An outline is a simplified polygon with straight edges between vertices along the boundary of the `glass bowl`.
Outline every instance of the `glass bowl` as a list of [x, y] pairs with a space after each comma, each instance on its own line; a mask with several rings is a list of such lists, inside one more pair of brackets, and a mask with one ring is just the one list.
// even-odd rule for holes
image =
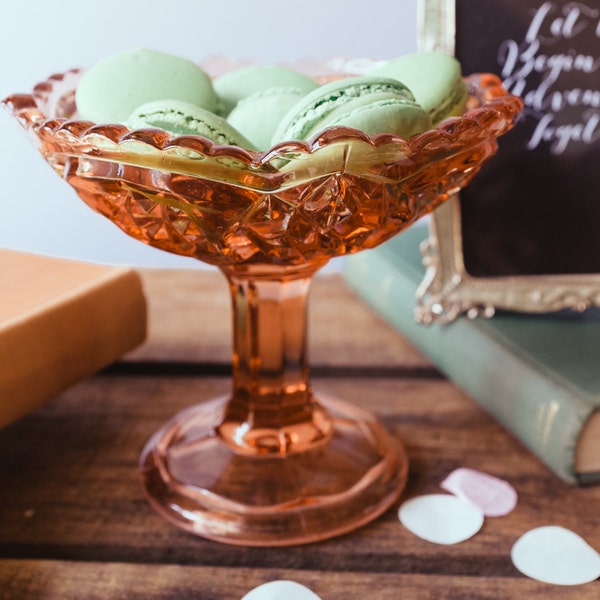
[[3, 101], [54, 170], [72, 186], [83, 201], [137, 240], [172, 253], [192, 257], [218, 267], [225, 275], [231, 291], [233, 321], [232, 394], [193, 406], [172, 417], [147, 443], [140, 458], [140, 475], [147, 497], [158, 512], [179, 527], [205, 537], [231, 544], [266, 546], [306, 543], [345, 533], [374, 519], [398, 500], [407, 480], [408, 458], [401, 441], [387, 432], [374, 415], [343, 401], [314, 393], [310, 383], [306, 339], [307, 294], [313, 274], [332, 258], [375, 247], [406, 228], [464, 187], [497, 149], [497, 138], [512, 128], [523, 105], [503, 89], [499, 78], [485, 73], [466, 77], [470, 95], [467, 112], [409, 140], [385, 133], [371, 137], [347, 127], [329, 128], [308, 142], [284, 142], [262, 153], [218, 144], [197, 136], [173, 136], [160, 129], [131, 130], [120, 124], [95, 124], [77, 119], [73, 95], [81, 72], [74, 69], [37, 85], [31, 94], [13, 95]]

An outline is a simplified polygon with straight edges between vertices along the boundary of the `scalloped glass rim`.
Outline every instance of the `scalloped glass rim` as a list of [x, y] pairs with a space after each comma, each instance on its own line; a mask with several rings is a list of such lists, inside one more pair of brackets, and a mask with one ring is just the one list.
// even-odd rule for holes
[[[56, 152], [79, 155], [92, 155], [97, 159], [101, 159], [234, 183], [263, 191], [286, 187], [285, 181], [298, 182], [298, 163], [304, 161], [302, 170], [315, 179], [339, 167], [339, 162], [333, 157], [337, 150], [340, 160], [346, 160], [349, 145], [360, 158], [351, 162], [352, 174], [368, 177], [373, 171], [372, 161], [377, 153], [384, 158], [393, 155], [396, 161], [406, 159], [410, 164], [410, 173], [443, 155], [448, 156], [460, 150], [466, 138], [472, 144], [483, 139], [500, 136], [512, 128], [522, 108], [522, 101], [504, 90], [498, 77], [491, 74], [473, 74], [465, 78], [470, 96], [468, 108], [463, 116], [449, 118], [433, 129], [407, 139], [391, 134], [379, 134], [371, 137], [357, 130], [344, 127], [328, 128], [307, 142], [293, 141], [280, 143], [263, 152], [232, 146], [220, 145], [200, 136], [174, 136], [163, 130], [155, 129], [131, 130], [121, 124], [98, 124], [71, 118], [74, 113], [74, 91], [82, 70], [74, 69], [55, 75], [36, 86], [31, 94], [16, 94], [4, 99], [3, 103], [26, 130], [42, 141], [51, 142], [50, 147]], [[225, 168], [214, 170], [215, 162]], [[240, 173], [235, 171], [247, 172], [240, 182]], [[294, 163], [292, 176], [289, 162]], [[344, 171], [350, 166], [344, 161]]]

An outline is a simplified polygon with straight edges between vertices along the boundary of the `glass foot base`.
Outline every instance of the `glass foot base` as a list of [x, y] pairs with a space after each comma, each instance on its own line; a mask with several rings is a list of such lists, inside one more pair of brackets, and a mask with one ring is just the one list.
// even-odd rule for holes
[[140, 458], [141, 478], [149, 500], [157, 512], [181, 528], [203, 537], [230, 544], [250, 546], [282, 546], [313, 542], [345, 533], [374, 520], [397, 500], [406, 484], [408, 465], [406, 452], [398, 440], [389, 435], [373, 415], [345, 402], [319, 396], [319, 402], [333, 417], [333, 433], [328, 442], [305, 452], [279, 457], [257, 457], [238, 455], [214, 433], [222, 417], [228, 398], [223, 398], [191, 407], [178, 414], [149, 440]]

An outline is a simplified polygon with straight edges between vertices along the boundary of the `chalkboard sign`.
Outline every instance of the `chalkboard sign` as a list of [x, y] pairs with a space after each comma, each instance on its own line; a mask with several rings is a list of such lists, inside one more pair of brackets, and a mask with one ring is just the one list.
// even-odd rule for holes
[[[580, 309], [600, 302], [600, 120], [600, 0], [564, 1], [523, 0], [422, 0], [421, 5], [421, 48], [443, 50], [457, 55], [465, 73], [490, 72], [500, 76], [507, 90], [522, 97], [525, 107], [518, 125], [499, 141], [499, 152], [460, 194], [460, 203], [441, 212], [434, 230], [440, 246], [451, 244], [460, 257], [453, 263], [463, 280], [473, 305], [478, 305], [476, 289], [486, 290], [486, 302], [507, 308], [542, 311], [571, 307]], [[522, 286], [523, 292], [508, 299], [501, 288], [509, 284]], [[449, 280], [447, 274], [437, 279]], [[489, 294], [496, 285], [496, 294]]]

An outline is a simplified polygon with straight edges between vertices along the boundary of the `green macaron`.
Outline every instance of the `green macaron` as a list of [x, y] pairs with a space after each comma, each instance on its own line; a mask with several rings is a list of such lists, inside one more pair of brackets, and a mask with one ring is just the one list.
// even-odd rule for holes
[[468, 95], [466, 86], [461, 75], [461, 66], [457, 59], [450, 55], [439, 52], [422, 52], [409, 54], [393, 59], [372, 71], [370, 75], [393, 78], [400, 81], [410, 88], [416, 100], [430, 115], [434, 125], [446, 118], [452, 116], [458, 116], [464, 112]]
[[200, 106], [211, 111], [216, 110], [216, 96], [210, 77], [199, 67], [189, 60], [168, 54], [146, 49], [138, 49], [106, 58], [97, 63], [83, 74], [76, 92], [76, 104], [80, 118], [100, 123], [123, 123], [137, 107], [149, 101], [168, 99], [184, 101]]
[[286, 87], [271, 87], [264, 90], [258, 91], [240, 100], [228, 116], [227, 121], [253, 143], [258, 149], [265, 150], [270, 147], [273, 135], [279, 123], [283, 117], [305, 94], [301, 89]]
[[127, 120], [127, 124], [130, 128], [135, 129], [151, 127], [163, 129], [176, 135], [198, 135], [209, 139], [220, 145], [232, 145], [254, 150], [255, 146], [223, 118], [201, 107], [185, 102], [170, 100], [156, 101], [144, 104], [136, 109]]
[[318, 86], [317, 82], [305, 75], [287, 67], [272, 65], [252, 65], [228, 72], [215, 78], [213, 85], [219, 99], [219, 109], [223, 115], [227, 116], [240, 100], [260, 91], [274, 87], [281, 87], [296, 88], [307, 94]]
[[431, 118], [416, 102], [410, 90], [397, 80], [380, 77], [365, 76], [347, 78], [331, 82], [320, 87], [304, 97], [283, 117], [272, 139], [273, 144], [289, 140], [307, 140], [329, 127], [344, 126], [359, 129], [369, 135], [384, 133], [395, 134], [407, 138], [431, 128]]

